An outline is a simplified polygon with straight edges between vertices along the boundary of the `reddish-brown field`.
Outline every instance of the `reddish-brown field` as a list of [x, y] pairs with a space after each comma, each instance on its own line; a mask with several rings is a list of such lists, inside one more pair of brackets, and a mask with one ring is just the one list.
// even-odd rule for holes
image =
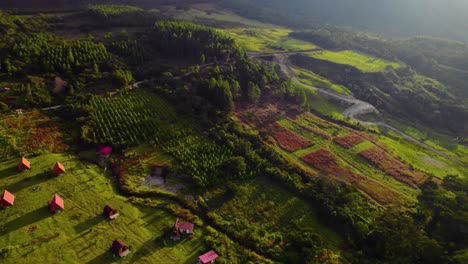
[[281, 126], [277, 123], [274, 123], [272, 127], [271, 127], [273, 134], [274, 139], [275, 139], [280, 146], [282, 148], [289, 152], [293, 152], [301, 149], [309, 147], [314, 145], [314, 143], [313, 142], [298, 135], [293, 132], [286, 129]]
[[412, 171], [408, 166], [378, 147], [374, 146], [363, 151], [358, 154], [363, 157], [371, 163], [377, 167], [390, 175], [396, 179], [407, 184], [412, 187], [415, 187], [423, 183], [427, 177], [423, 174], [419, 172]]
[[333, 140], [334, 142], [347, 149], [351, 148], [356, 145], [366, 140], [362, 136], [354, 134], [348, 134], [348, 135], [341, 137], [335, 137]]
[[395, 203], [398, 195], [395, 192], [379, 182], [374, 180], [352, 172], [349, 168], [340, 166], [337, 162], [335, 155], [327, 150], [323, 149], [318, 150], [300, 158], [304, 161], [315, 168], [325, 172], [331, 176], [339, 179], [343, 179], [357, 187], [381, 205], [387, 205]]
[[15, 138], [17, 150], [22, 154], [28, 154], [48, 152], [53, 152], [57, 153], [65, 151], [68, 147], [63, 141], [63, 136], [58, 125], [52, 121], [49, 117], [43, 115], [38, 111], [32, 111], [24, 113], [22, 117], [11, 116], [0, 120], [0, 128], [4, 127], [10, 136]]

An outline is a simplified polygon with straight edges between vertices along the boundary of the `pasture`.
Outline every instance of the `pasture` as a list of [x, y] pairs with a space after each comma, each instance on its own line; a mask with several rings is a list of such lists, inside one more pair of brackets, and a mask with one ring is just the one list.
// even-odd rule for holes
[[[0, 190], [7, 189], [16, 196], [14, 206], [0, 212], [2, 223], [0, 231], [0, 263], [7, 263], [185, 263], [195, 263], [198, 255], [204, 251], [202, 227], [196, 226], [194, 239], [174, 242], [168, 239], [168, 232], [174, 223], [176, 217], [169, 213], [164, 206], [146, 207], [135, 205], [128, 198], [118, 195], [114, 178], [97, 166], [80, 162], [73, 156], [62, 154], [47, 154], [30, 158], [32, 170], [18, 173], [16, 159], [0, 163]], [[132, 253], [123, 259], [115, 256], [110, 250], [113, 239], [120, 239], [129, 246]], [[57, 214], [49, 213], [48, 204], [55, 193], [63, 198], [65, 210]], [[102, 216], [102, 211], [105, 204], [110, 204], [119, 211], [121, 217], [111, 221]], [[54, 161], [60, 161], [66, 168], [66, 173], [58, 177], [52, 176], [51, 172]]]

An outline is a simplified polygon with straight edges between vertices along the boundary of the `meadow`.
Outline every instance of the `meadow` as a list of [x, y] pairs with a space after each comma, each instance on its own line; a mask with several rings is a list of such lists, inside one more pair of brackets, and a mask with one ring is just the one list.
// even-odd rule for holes
[[320, 76], [312, 72], [305, 69], [294, 67], [292, 67], [292, 69], [295, 74], [300, 80], [303, 83], [312, 86], [325, 89], [329, 89], [338, 93], [346, 95], [352, 95], [352, 92], [344, 86], [335, 84], [331, 82], [331, 81]]
[[349, 65], [354, 67], [364, 72], [370, 73], [371, 72], [379, 72], [384, 71], [386, 67], [390, 67], [394, 69], [401, 67], [400, 63], [392, 62], [388, 61], [353, 51], [346, 50], [344, 51], [326, 51], [310, 52], [306, 54], [309, 56], [318, 59], [330, 61], [339, 64]]
[[[95, 165], [80, 162], [74, 156], [63, 154], [46, 154], [30, 158], [32, 170], [24, 172], [17, 172], [17, 159], [0, 163], [0, 189], [7, 189], [16, 196], [15, 205], [0, 212], [2, 223], [0, 234], [0, 259], [2, 263], [109, 263], [113, 262], [124, 263], [196, 263], [197, 256], [205, 250], [203, 240], [203, 227], [196, 226], [194, 239], [174, 242], [168, 239], [168, 234], [176, 218], [163, 206], [147, 207], [136, 205], [129, 199], [118, 194], [114, 178]], [[110, 250], [113, 239], [120, 239], [129, 246], [132, 253], [123, 259], [115, 256]], [[64, 199], [65, 210], [57, 214], [51, 214], [48, 209], [48, 204], [55, 193]], [[105, 204], [110, 204], [119, 211], [120, 217], [112, 221], [102, 217], [102, 211]], [[66, 168], [66, 173], [57, 177], [51, 175], [52, 165], [59, 160]]]

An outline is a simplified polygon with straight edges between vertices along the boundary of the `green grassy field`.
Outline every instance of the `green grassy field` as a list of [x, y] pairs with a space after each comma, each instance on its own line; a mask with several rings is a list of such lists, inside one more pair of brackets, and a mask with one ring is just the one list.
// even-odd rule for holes
[[325, 51], [313, 52], [307, 53], [307, 55], [314, 58], [319, 59], [330, 61], [335, 63], [349, 65], [354, 67], [364, 72], [378, 72], [382, 71], [387, 67], [391, 67], [396, 69], [402, 66], [396, 62], [392, 62], [380, 59], [367, 55], [359, 53], [352, 51], [346, 50], [344, 51], [335, 52], [331, 51]]
[[[31, 158], [32, 170], [18, 173], [16, 169], [17, 159], [0, 163], [0, 190], [7, 189], [17, 197], [14, 206], [5, 210], [0, 210], [0, 217], [2, 221], [0, 232], [0, 263], [7, 263], [142, 263], [195, 263], [198, 255], [205, 250], [202, 237], [202, 227], [196, 227], [194, 239], [173, 242], [168, 239], [166, 233], [174, 223], [175, 217], [163, 207], [149, 208], [134, 205], [126, 198], [117, 194], [113, 178], [96, 166], [79, 162], [72, 156], [60, 154], [48, 154]], [[114, 239], [122, 239], [131, 249], [131, 254], [122, 260], [111, 253], [110, 248]], [[47, 206], [55, 192], [64, 199], [65, 210], [56, 215], [49, 213]], [[120, 212], [120, 217], [113, 221], [105, 219], [102, 215], [103, 206], [110, 204]], [[67, 170], [64, 175], [57, 177], [51, 176], [50, 172], [55, 161], [61, 161]]]
[[300, 79], [302, 83], [308, 84], [308, 85], [320, 88], [329, 89], [341, 94], [350, 95], [352, 95], [352, 92], [344, 86], [335, 84], [328, 80], [310, 71], [301, 68], [293, 67], [292, 69], [296, 76]]
[[229, 35], [235, 39], [237, 43], [248, 51], [265, 52], [279, 50], [283, 51], [302, 50], [308, 50], [317, 48], [317, 46], [307, 42], [288, 37], [288, 34], [293, 31], [291, 30], [279, 27], [275, 27], [271, 28], [234, 28], [225, 30]]

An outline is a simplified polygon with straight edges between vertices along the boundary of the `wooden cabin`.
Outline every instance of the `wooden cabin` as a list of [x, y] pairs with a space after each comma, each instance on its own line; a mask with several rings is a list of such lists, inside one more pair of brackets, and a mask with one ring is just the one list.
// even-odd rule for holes
[[121, 256], [119, 257], [124, 257], [130, 253], [130, 251], [129, 249], [121, 240], [117, 239], [116, 241], [115, 239], [112, 245], [112, 249], [115, 254]]
[[176, 240], [180, 240], [180, 236], [183, 235], [188, 235], [190, 239], [192, 237], [194, 228], [194, 224], [187, 222], [183, 222], [178, 219], [180, 218], [176, 218], [176, 221], [173, 228], [173, 233], [171, 237], [171, 239]]
[[217, 253], [213, 250], [210, 251], [198, 257], [198, 263], [201, 264], [214, 263], [215, 259], [217, 259], [219, 257]]
[[61, 175], [65, 173], [65, 169], [63, 165], [59, 162], [56, 162], [53, 168], [53, 171], [56, 176], [57, 176]]
[[53, 198], [50, 203], [49, 206], [50, 211], [54, 213], [57, 213], [63, 210], [64, 210], [64, 203], [63, 199], [56, 194], [54, 194]]
[[13, 206], [15, 198], [15, 196], [13, 194], [6, 190], [5, 189], [1, 197], [0, 202], [0, 207], [5, 208], [9, 208], [7, 207]]
[[115, 209], [110, 205], [106, 205], [103, 210], [103, 212], [104, 216], [112, 220], [112, 219], [116, 219], [119, 215], [118, 211]]
[[23, 156], [20, 161], [18, 165], [18, 170], [21, 171], [29, 170], [31, 168], [30, 163], [27, 159]]

